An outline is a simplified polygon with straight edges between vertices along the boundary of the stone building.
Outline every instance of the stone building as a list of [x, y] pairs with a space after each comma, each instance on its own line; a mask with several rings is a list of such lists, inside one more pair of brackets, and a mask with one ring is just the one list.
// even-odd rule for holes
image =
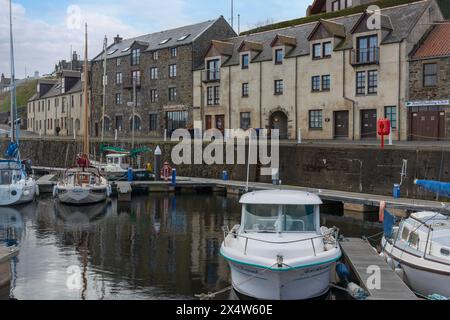
[[206, 129], [267, 128], [279, 129], [281, 138], [295, 139], [299, 138], [319, 140], [326, 139], [377, 139], [376, 126], [377, 119], [387, 117], [392, 120], [394, 139], [407, 140], [407, 109], [405, 104], [408, 87], [408, 58], [410, 53], [429, 28], [429, 24], [442, 19], [442, 14], [436, 2], [431, 0], [384, 8], [376, 18], [377, 24], [373, 24], [373, 13], [363, 12], [331, 19], [305, 23], [295, 26], [226, 39], [212, 42], [202, 67], [196, 70], [194, 77], [194, 106], [196, 119], [202, 120]]
[[311, 6], [308, 7], [307, 12], [307, 16], [311, 15], [323, 13], [328, 12], [334, 12], [348, 8], [360, 5], [364, 5], [372, 3], [377, 2], [377, 0], [314, 0]]
[[61, 60], [55, 65], [55, 69], [54, 74], [57, 74], [62, 71], [76, 71], [81, 72], [83, 68], [84, 62], [84, 60], [80, 60], [79, 56], [75, 50], [72, 54], [71, 61]]
[[27, 104], [27, 130], [38, 134], [47, 135], [76, 136], [81, 135], [83, 127], [82, 120], [84, 102], [83, 97], [83, 83], [80, 72], [66, 70], [58, 72], [58, 79], [52, 80], [40, 79], [37, 84], [37, 89], [35, 94], [29, 100]]
[[2, 94], [8, 92], [9, 92], [11, 83], [11, 79], [10, 78], [6, 78], [2, 72], [0, 80], [0, 94]]
[[[133, 87], [133, 79], [136, 78], [136, 102], [134, 127], [136, 135], [141, 136], [159, 137], [178, 128], [191, 128], [193, 124], [193, 70], [198, 68], [203, 62], [204, 55], [212, 39], [219, 39], [228, 38], [236, 35], [230, 26], [222, 16], [217, 19], [179, 28], [145, 35], [125, 40], [117, 36], [107, 50], [106, 79], [106, 100], [104, 124], [104, 129], [105, 136], [114, 136], [116, 129], [119, 135], [129, 136], [133, 126], [132, 115]], [[92, 92], [93, 96], [92, 125], [91, 131], [93, 136], [101, 136], [103, 105], [103, 73], [104, 53], [102, 52], [92, 60]]]
[[412, 54], [409, 65], [409, 76], [410, 86], [408, 106], [409, 136], [411, 140], [450, 140], [450, 40], [450, 20], [444, 24], [439, 24], [432, 27], [430, 31]]

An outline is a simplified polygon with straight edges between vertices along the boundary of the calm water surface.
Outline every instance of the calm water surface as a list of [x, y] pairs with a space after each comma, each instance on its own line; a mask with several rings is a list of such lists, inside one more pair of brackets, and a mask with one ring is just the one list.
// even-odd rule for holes
[[[19, 208], [0, 208], [0, 243], [19, 243], [21, 249], [19, 257], [13, 264], [13, 280], [10, 289], [0, 289], [0, 299], [194, 299], [195, 294], [218, 291], [230, 285], [228, 266], [219, 253], [223, 235], [221, 229], [223, 225], [232, 226], [240, 222], [240, 206], [237, 198], [214, 195], [189, 194], [183, 195], [151, 194], [151, 196], [135, 197], [131, 204], [118, 204], [115, 200], [110, 203], [87, 207], [73, 208], [55, 204], [50, 198]], [[328, 226], [338, 225], [345, 236], [371, 235], [380, 231], [380, 225], [369, 224], [330, 215], [322, 215], [322, 223]], [[236, 297], [231, 293], [217, 297], [224, 299]], [[339, 298], [339, 293], [331, 294], [331, 299]]]

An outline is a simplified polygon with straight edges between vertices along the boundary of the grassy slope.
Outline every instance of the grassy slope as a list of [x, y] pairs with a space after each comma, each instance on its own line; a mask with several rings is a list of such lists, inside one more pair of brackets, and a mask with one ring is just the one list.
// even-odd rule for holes
[[[320, 19], [329, 19], [359, 13], [365, 11], [368, 5], [361, 5], [346, 9], [335, 12], [324, 13], [301, 18], [292, 20], [285, 21], [273, 24], [250, 30], [241, 33], [241, 35], [246, 35], [254, 33], [261, 32], [283, 28], [294, 26], [317, 21]], [[421, 0], [379, 0], [371, 5], [376, 5], [382, 8], [390, 7], [419, 1]]]
[[[17, 105], [18, 107], [22, 107], [26, 106], [28, 100], [32, 97], [36, 90], [36, 80], [31, 80], [33, 81], [30, 81], [24, 85], [17, 88], [17, 91], [16, 95], [17, 99]], [[10, 92], [0, 95], [0, 112], [8, 112], [10, 109]]]

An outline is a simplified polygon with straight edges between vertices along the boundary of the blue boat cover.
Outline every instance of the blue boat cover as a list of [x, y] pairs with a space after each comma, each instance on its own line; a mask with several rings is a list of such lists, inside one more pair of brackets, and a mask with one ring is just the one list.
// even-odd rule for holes
[[18, 147], [17, 143], [11, 142], [8, 147], [5, 153], [5, 157], [11, 159], [16, 159], [18, 155]]
[[389, 212], [389, 211], [385, 209], [384, 212], [384, 219], [383, 224], [384, 230], [384, 234], [386, 238], [390, 238], [392, 237], [393, 229], [395, 223], [395, 219], [394, 215]]
[[425, 190], [450, 198], [450, 183], [447, 183], [429, 180], [417, 180], [416, 179], [415, 184], [424, 188]]

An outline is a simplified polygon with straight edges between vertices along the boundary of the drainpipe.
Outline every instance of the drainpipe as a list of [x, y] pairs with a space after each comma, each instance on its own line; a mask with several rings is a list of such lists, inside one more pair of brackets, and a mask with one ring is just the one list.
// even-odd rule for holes
[[398, 99], [397, 126], [397, 133], [398, 139], [400, 142], [401, 136], [401, 86], [402, 76], [401, 74], [402, 70], [401, 63], [402, 65], [401, 58], [401, 46], [403, 42], [402, 41], [399, 45], [398, 55], [399, 59], [398, 72], [399, 72], [398, 85]]
[[295, 116], [295, 133], [296, 141], [299, 141], [299, 130], [298, 111], [298, 56], [296, 57], [295, 72]]
[[355, 139], [355, 110], [357, 102], [354, 100], [346, 96], [346, 88], [345, 90], [346, 84], [346, 66], [345, 51], [343, 51], [343, 97], [346, 100], [351, 102], [352, 104], [352, 141], [356, 140]]
[[259, 114], [260, 124], [259, 126], [262, 130], [263, 128], [262, 111], [262, 62], [259, 62], [260, 67], [259, 78]]
[[229, 128], [231, 131], [232, 126], [231, 113], [232, 108], [232, 104], [231, 97], [232, 99], [231, 88], [231, 66], [228, 67], [229, 77], [229, 88], [228, 93], [229, 91], [229, 106], [228, 110], [229, 116]]

